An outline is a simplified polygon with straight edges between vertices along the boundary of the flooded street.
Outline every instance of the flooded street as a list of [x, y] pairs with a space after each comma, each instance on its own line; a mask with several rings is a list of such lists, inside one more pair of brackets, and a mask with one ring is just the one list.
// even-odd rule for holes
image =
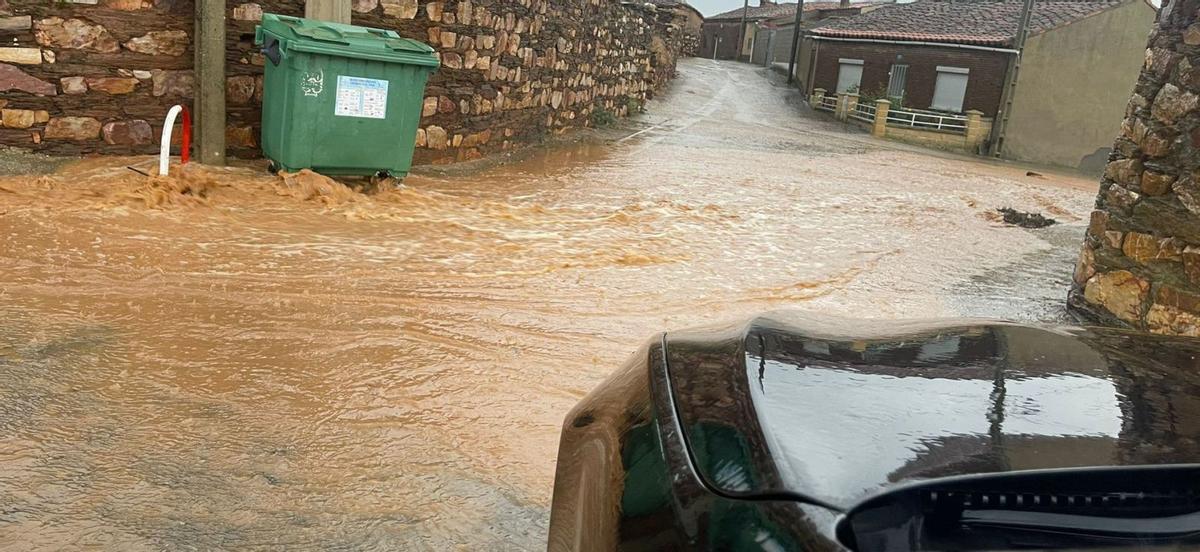
[[[792, 307], [850, 316], [888, 318], [972, 315], [1037, 320], [1060, 320], [1075, 253], [1096, 191], [1093, 179], [1026, 175], [1026, 168], [941, 156], [875, 139], [804, 111], [776, 78], [742, 64], [687, 59], [671, 89], [650, 104], [629, 138], [610, 144], [570, 144], [467, 176], [432, 172], [408, 178], [404, 189], [367, 196], [304, 175], [282, 180], [250, 168], [189, 172], [181, 178], [149, 180], [124, 168], [129, 160], [82, 161], [53, 176], [0, 179], [0, 549], [38, 550], [91, 547], [128, 550], [294, 548], [344, 550], [528, 550], [544, 548], [559, 426], [566, 412], [653, 332]], [[1005, 207], [1045, 213], [1065, 224], [1034, 232], [1002, 225], [993, 210]]]

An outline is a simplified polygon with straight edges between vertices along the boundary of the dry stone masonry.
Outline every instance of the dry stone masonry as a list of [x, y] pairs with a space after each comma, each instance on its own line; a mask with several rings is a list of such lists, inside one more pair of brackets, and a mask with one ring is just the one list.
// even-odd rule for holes
[[1158, 27], [1151, 35], [1143, 69], [1105, 173], [1074, 276], [1070, 302], [1073, 311], [1092, 321], [1168, 334], [1200, 335], [1200, 13], [1200, 0], [1175, 0], [1163, 9]]
[[[640, 3], [624, 4], [618, 0], [353, 0], [353, 23], [396, 30], [403, 36], [424, 41], [438, 50], [443, 67], [431, 77], [424, 100], [416, 155], [418, 163], [446, 163], [475, 158], [541, 140], [544, 136], [625, 115], [637, 109], [672, 77], [683, 40], [673, 12]], [[153, 153], [164, 115], [172, 104], [191, 102], [195, 85], [192, 69], [193, 0], [0, 0], [0, 144], [29, 148], [52, 154]], [[264, 58], [253, 44], [254, 28], [265, 12], [302, 16], [304, 0], [262, 0], [258, 2], [227, 1], [227, 139], [231, 154], [244, 157], [258, 156]]]

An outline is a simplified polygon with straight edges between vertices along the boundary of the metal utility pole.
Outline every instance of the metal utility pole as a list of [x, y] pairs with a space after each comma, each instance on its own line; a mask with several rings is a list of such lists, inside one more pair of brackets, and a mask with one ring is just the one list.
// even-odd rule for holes
[[773, 55], [774, 39], [776, 32], [773, 28], [768, 33], [767, 43], [765, 48], [766, 52], [764, 56], [764, 67], [769, 68], [773, 62]]
[[787, 83], [792, 84], [795, 79], [795, 68], [797, 60], [799, 47], [802, 35], [802, 17], [804, 6], [804, 0], [798, 0], [795, 21], [793, 31], [793, 37], [789, 59]]
[[738, 36], [738, 42], [736, 48], [735, 58], [733, 59], [740, 61], [741, 54], [744, 47], [745, 39], [746, 23], [748, 16], [748, 10], [749, 0], [744, 0], [744, 5], [742, 13]]
[[338, 23], [350, 24], [352, 12], [351, 7], [351, 0], [307, 0], [305, 7], [305, 18]]
[[1009, 65], [1002, 94], [1000, 110], [994, 125], [990, 143], [989, 154], [994, 157], [1002, 156], [1007, 125], [1009, 121], [1022, 61], [1025, 44], [1028, 36], [1034, 4], [1034, 0], [1024, 0], [1023, 6], [1014, 40], [1014, 49], [1016, 53]]
[[225, 84], [226, 23], [225, 2], [198, 0], [195, 4], [195, 70], [196, 92], [194, 107], [196, 118], [196, 143], [198, 148], [197, 163], [222, 166], [226, 163], [226, 142], [225, 137], [226, 117]]

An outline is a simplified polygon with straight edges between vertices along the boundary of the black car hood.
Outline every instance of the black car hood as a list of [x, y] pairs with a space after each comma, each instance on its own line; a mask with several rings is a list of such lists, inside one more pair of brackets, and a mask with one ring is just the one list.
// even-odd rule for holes
[[734, 326], [669, 334], [665, 337], [667, 362], [677, 414], [698, 472], [717, 491], [733, 496], [802, 496], [842, 510], [902, 483], [948, 476], [1076, 467], [1200, 463], [1200, 340], [1156, 336], [1106, 329], [1033, 327], [992, 321], [856, 321], [780, 311]]

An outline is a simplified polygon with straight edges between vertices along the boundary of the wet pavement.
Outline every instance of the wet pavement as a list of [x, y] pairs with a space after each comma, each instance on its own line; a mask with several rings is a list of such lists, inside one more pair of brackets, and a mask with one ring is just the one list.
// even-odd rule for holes
[[[525, 550], [543, 548], [559, 426], [567, 410], [653, 332], [790, 307], [869, 318], [972, 316], [1059, 321], [1075, 250], [1096, 190], [1092, 179], [1062, 176], [1028, 177], [1024, 168], [930, 153], [874, 139], [806, 111], [776, 77], [740, 64], [687, 59], [673, 88], [651, 103], [625, 140], [562, 146], [468, 176], [441, 173], [410, 177], [404, 189], [366, 196], [317, 177], [272, 178], [253, 168], [185, 172], [181, 177], [147, 179], [123, 167], [147, 159], [81, 161], [52, 176], [0, 178], [0, 548], [35, 550], [93, 547], [129, 550], [297, 548], [364, 550]], [[1043, 212], [1066, 223], [1033, 232], [1000, 224], [996, 207]]]

